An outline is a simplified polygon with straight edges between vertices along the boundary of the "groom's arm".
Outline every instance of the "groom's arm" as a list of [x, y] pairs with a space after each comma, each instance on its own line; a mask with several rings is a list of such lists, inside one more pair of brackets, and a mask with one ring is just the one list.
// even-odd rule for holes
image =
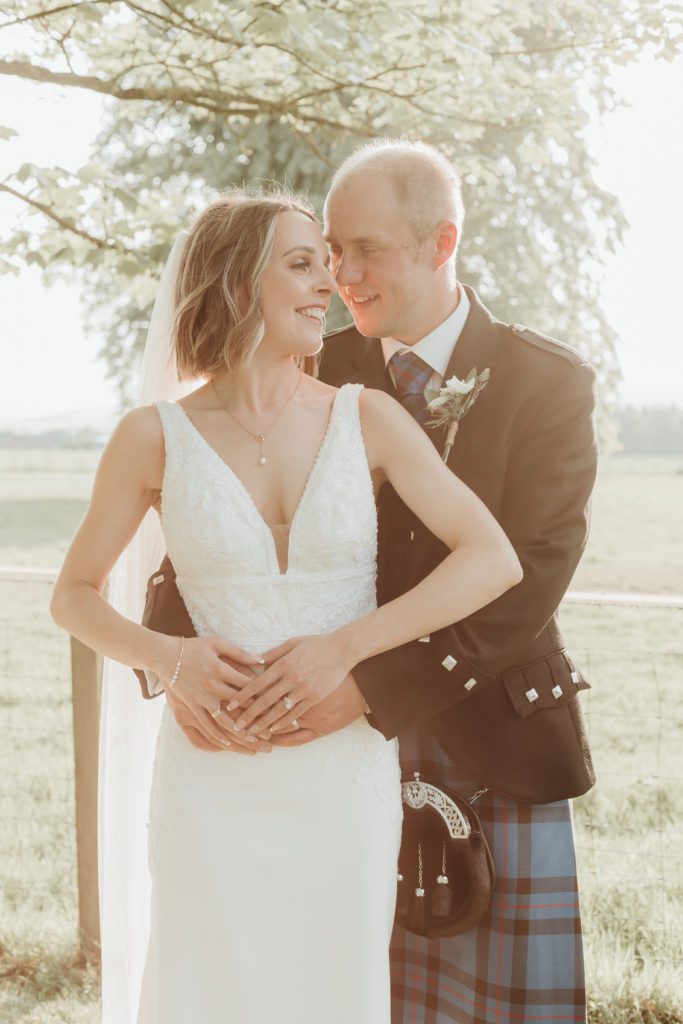
[[372, 713], [370, 720], [388, 739], [467, 699], [479, 687], [496, 684], [496, 676], [516, 663], [553, 616], [570, 583], [586, 543], [589, 518], [589, 501], [596, 474], [597, 450], [593, 421], [595, 373], [588, 364], [571, 364], [551, 394], [544, 393], [522, 436], [512, 443], [500, 521], [522, 564], [524, 575], [522, 582], [467, 619], [432, 634], [428, 642], [415, 641], [357, 664], [352, 674]]

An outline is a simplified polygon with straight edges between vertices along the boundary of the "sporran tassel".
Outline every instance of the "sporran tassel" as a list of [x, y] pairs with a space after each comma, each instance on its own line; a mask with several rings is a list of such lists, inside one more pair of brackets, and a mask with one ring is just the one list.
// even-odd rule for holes
[[409, 883], [405, 879], [399, 868], [397, 876], [397, 897], [396, 910], [397, 914], [406, 914], [410, 906], [412, 892]]
[[429, 912], [428, 903], [425, 897], [425, 891], [423, 887], [423, 875], [422, 848], [420, 843], [418, 843], [418, 884], [414, 891], [412, 910], [411, 917], [414, 927], [419, 930], [426, 929], [429, 922]]
[[431, 912], [434, 917], [445, 918], [451, 914], [453, 905], [453, 893], [449, 885], [449, 881], [446, 871], [446, 864], [447, 854], [445, 840], [442, 849], [442, 866], [441, 873], [437, 878], [437, 883], [432, 893], [431, 900]]

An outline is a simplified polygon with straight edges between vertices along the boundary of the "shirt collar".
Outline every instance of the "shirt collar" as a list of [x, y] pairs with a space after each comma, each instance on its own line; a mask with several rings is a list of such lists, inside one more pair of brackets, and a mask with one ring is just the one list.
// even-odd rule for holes
[[409, 350], [416, 354], [437, 373], [443, 378], [445, 374], [453, 351], [461, 333], [470, 310], [470, 302], [464, 289], [458, 283], [459, 301], [457, 307], [452, 313], [427, 335], [412, 346], [408, 346], [394, 338], [381, 338], [385, 366], [396, 351]]

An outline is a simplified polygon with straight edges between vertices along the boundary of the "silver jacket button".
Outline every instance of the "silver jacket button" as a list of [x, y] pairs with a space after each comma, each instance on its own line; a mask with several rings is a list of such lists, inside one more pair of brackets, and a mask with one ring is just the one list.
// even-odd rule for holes
[[553, 686], [552, 692], [553, 696], [557, 699], [564, 693], [560, 685]]
[[449, 654], [442, 662], [442, 665], [446, 670], [451, 671], [457, 664], [457, 660]]
[[531, 687], [527, 692], [526, 690], [526, 696], [529, 701], [532, 702], [536, 701], [539, 697], [539, 695], [535, 688]]
[[477, 684], [477, 680], [471, 677], [464, 685], [465, 689], [469, 691], [474, 688]]

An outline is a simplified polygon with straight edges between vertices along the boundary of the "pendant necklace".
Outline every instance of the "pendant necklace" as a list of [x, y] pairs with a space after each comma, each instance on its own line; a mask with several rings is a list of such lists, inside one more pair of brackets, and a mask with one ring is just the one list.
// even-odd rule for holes
[[303, 373], [299, 368], [299, 375], [296, 386], [268, 428], [267, 433], [254, 433], [237, 420], [227, 407], [219, 394], [212, 378], [211, 383], [220, 403], [231, 418], [242, 430], [259, 443], [259, 453], [258, 464], [262, 466], [266, 464], [267, 460], [263, 451], [263, 445], [268, 433], [269, 433], [286, 408], [294, 397], [301, 381]]

